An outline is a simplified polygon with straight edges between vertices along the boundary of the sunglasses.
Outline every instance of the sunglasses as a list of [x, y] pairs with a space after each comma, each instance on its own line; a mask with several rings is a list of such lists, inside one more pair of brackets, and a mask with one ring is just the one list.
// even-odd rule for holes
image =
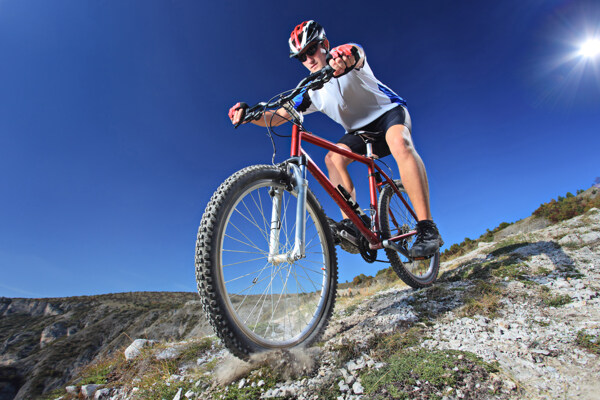
[[300, 62], [305, 62], [307, 58], [307, 56], [314, 56], [318, 49], [318, 47], [320, 43], [318, 42], [312, 45], [306, 49], [306, 51], [298, 55], [297, 58]]

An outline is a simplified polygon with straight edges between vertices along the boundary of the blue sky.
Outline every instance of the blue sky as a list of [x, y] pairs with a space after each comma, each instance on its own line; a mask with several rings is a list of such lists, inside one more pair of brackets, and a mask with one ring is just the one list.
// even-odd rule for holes
[[[84, 295], [129, 291], [195, 291], [194, 254], [196, 230], [207, 201], [220, 182], [243, 166], [271, 162], [272, 148], [262, 128], [247, 125], [234, 131], [227, 118], [227, 109], [237, 101], [259, 102], [293, 86], [307, 73], [297, 61], [288, 59], [287, 38], [294, 25], [310, 18], [323, 24], [333, 45], [354, 42], [362, 44], [375, 75], [407, 100], [413, 123], [413, 138], [429, 174], [433, 214], [448, 246], [467, 237], [476, 238], [488, 228], [526, 217], [543, 202], [591, 185], [600, 172], [600, 59], [585, 60], [576, 55], [579, 44], [592, 35], [600, 36], [600, 4], [596, 1], [389, 1], [305, 2], [293, 6], [271, 1], [223, 2], [132, 0], [0, 0], [0, 297], [42, 297]], [[373, 274], [384, 264], [369, 265], [340, 251], [340, 281], [345, 281], [360, 273]], [[312, 115], [304, 122], [309, 130], [336, 141], [344, 131], [321, 115]], [[312, 185], [328, 213], [337, 218], [338, 210]], [[277, 160], [288, 155], [289, 141], [277, 140]], [[364, 187], [361, 168], [353, 169], [358, 188]], [[309, 149], [312, 158], [322, 160], [324, 151]]]

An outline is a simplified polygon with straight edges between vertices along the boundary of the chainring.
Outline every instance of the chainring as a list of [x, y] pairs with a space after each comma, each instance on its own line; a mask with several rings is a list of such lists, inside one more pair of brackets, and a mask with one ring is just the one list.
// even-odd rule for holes
[[366, 262], [370, 263], [374, 263], [377, 259], [377, 250], [373, 249], [370, 249], [368, 241], [361, 235], [360, 239], [359, 240], [359, 251], [362, 257]]

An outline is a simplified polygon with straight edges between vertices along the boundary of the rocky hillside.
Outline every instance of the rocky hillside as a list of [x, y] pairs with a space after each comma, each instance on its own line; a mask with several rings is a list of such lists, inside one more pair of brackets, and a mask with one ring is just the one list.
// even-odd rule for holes
[[[600, 209], [590, 207], [590, 198], [598, 193], [590, 191], [564, 203], [547, 203], [547, 215], [567, 215], [575, 202], [585, 202], [585, 214], [554, 224], [545, 216], [535, 216], [513, 224], [504, 224], [476, 240], [469, 240], [458, 246], [443, 264], [438, 282], [428, 289], [412, 290], [386, 273], [360, 279], [360, 287], [340, 291], [332, 321], [321, 342], [309, 349], [261, 354], [247, 363], [230, 356], [219, 342], [199, 319], [200, 307], [195, 294], [124, 294], [88, 298], [31, 300], [3, 299], [0, 306], [0, 344], [1, 398], [31, 398], [46, 389], [40, 398], [69, 400], [79, 398], [123, 400], [128, 399], [256, 399], [260, 398], [321, 399], [550, 399], [561, 398], [596, 399], [600, 389]], [[67, 381], [65, 376], [71, 376], [68, 384], [50, 393], [46, 390]]]
[[73, 399], [77, 396], [101, 399], [246, 399], [269, 398], [318, 399], [556, 399], [560, 398], [597, 399], [600, 387], [600, 210], [594, 208], [582, 215], [544, 228], [507, 233], [497, 232], [492, 241], [481, 241], [467, 253], [445, 262], [438, 282], [431, 288], [413, 291], [397, 281], [391, 284], [375, 280], [358, 295], [339, 297], [333, 319], [322, 341], [313, 349], [261, 354], [246, 364], [230, 356], [213, 336], [189, 341], [150, 343], [127, 350], [127, 359], [122, 352], [91, 366], [70, 386], [46, 398]]
[[197, 293], [124, 293], [98, 296], [37, 299], [20, 299], [0, 298], [0, 399], [30, 399], [66, 383], [84, 366], [97, 359], [101, 359], [131, 343], [131, 338], [143, 337], [158, 340], [176, 340], [205, 335], [208, 331], [204, 322]]

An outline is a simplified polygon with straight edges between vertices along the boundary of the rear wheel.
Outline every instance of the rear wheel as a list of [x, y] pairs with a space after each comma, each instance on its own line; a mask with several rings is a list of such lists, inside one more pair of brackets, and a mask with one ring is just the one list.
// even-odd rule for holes
[[[400, 190], [398, 194], [391, 185], [385, 185], [380, 194], [378, 208], [382, 238], [384, 240], [416, 230], [417, 221], [402, 200], [412, 209], [410, 200], [400, 181], [394, 181]], [[405, 283], [414, 288], [421, 288], [429, 286], [435, 282], [439, 269], [440, 255], [438, 250], [431, 258], [424, 260], [413, 260], [400, 252], [386, 248], [385, 251], [395, 272]], [[407, 252], [417, 236], [413, 235], [396, 242], [402, 248]]]
[[337, 259], [332, 235], [323, 210], [312, 193], [308, 191], [306, 210], [306, 257], [296, 261], [274, 259], [268, 255], [273, 248], [272, 221], [273, 203], [279, 199], [280, 215], [275, 226], [280, 229], [275, 254], [284, 255], [294, 248], [297, 198], [285, 170], [274, 166], [254, 166], [243, 169], [230, 177], [216, 191], [206, 209], [199, 228], [196, 249], [196, 278], [206, 316], [219, 337], [233, 354], [245, 360], [250, 354], [271, 349], [305, 346], [318, 339], [326, 326], [334, 307], [337, 279]]

